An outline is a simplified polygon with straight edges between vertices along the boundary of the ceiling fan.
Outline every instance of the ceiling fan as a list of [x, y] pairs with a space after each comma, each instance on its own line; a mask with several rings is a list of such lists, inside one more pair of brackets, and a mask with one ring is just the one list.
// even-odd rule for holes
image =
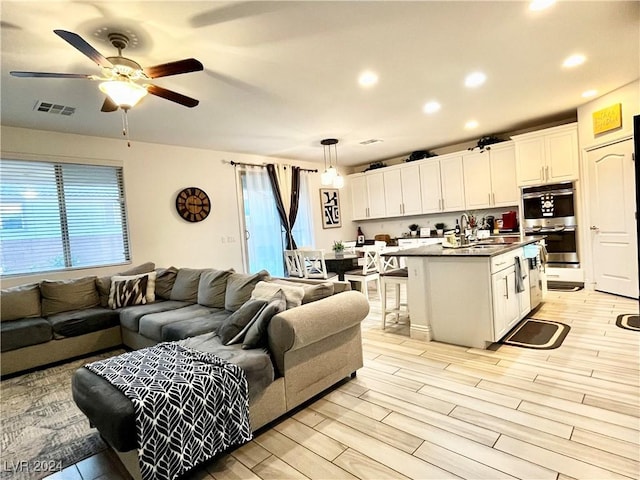
[[198, 100], [170, 90], [151, 84], [143, 83], [145, 80], [203, 70], [202, 63], [193, 58], [176, 61], [144, 68], [136, 62], [128, 58], [122, 56], [122, 50], [126, 48], [130, 40], [126, 35], [119, 33], [109, 33], [108, 38], [111, 43], [118, 51], [118, 56], [105, 57], [76, 33], [57, 29], [55, 33], [93, 61], [102, 69], [101, 75], [38, 72], [10, 71], [11, 76], [31, 78], [76, 78], [102, 81], [98, 88], [107, 95], [100, 111], [107, 112], [117, 111], [119, 107], [125, 111], [131, 108], [148, 93], [191, 108], [199, 104]]

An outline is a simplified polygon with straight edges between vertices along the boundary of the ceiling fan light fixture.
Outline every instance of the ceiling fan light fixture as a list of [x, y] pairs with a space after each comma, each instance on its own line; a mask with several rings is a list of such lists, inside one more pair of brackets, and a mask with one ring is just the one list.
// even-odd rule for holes
[[109, 96], [109, 98], [121, 108], [130, 108], [136, 105], [143, 97], [147, 95], [147, 89], [133, 82], [122, 80], [112, 80], [100, 83], [99, 88], [102, 92]]

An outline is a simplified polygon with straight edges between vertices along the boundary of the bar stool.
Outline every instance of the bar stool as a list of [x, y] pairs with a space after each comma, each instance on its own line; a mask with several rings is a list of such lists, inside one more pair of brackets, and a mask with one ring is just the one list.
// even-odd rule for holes
[[[399, 268], [399, 257], [390, 257], [380, 256], [380, 267], [381, 299], [382, 329], [384, 330], [386, 326], [386, 316], [390, 313], [395, 314], [395, 323], [399, 323], [400, 315], [403, 311], [401, 307], [405, 307], [404, 313], [409, 316], [408, 304], [400, 302], [400, 289], [403, 284], [407, 293], [408, 277], [408, 268]], [[393, 308], [387, 306], [387, 286], [394, 286], [394, 296], [395, 302]], [[389, 248], [385, 251], [391, 251]]]
[[364, 254], [362, 267], [360, 269], [352, 270], [345, 272], [344, 279], [351, 282], [360, 282], [360, 291], [368, 298], [368, 282], [375, 281], [378, 294], [380, 294], [380, 277], [379, 273], [380, 255], [380, 251], [377, 247], [372, 245], [363, 247], [363, 252]]

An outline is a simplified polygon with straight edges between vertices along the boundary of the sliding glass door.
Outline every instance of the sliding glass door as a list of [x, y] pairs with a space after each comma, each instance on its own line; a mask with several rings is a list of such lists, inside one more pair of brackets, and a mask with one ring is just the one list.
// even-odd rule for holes
[[[286, 243], [283, 229], [280, 222], [267, 172], [265, 168], [249, 168], [239, 171], [239, 175], [242, 191], [245, 236], [244, 240], [245, 254], [245, 266], [250, 274], [265, 269], [273, 276], [285, 276], [283, 253]], [[303, 174], [301, 180], [299, 209], [293, 232], [294, 237], [299, 246], [313, 245], [313, 225], [310, 213], [307, 176]]]

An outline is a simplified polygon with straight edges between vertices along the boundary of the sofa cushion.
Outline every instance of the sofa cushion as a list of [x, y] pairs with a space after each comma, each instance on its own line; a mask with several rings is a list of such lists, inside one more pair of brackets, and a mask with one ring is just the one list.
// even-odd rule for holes
[[32, 317], [41, 317], [41, 307], [40, 288], [38, 284], [32, 284], [30, 285], [25, 285], [3, 289], [0, 293], [0, 321], [9, 321]]
[[304, 289], [304, 295], [302, 299], [302, 304], [310, 303], [333, 295], [335, 291], [335, 282], [310, 283], [306, 283], [291, 281], [284, 279], [277, 279], [273, 278], [268, 281], [276, 284], [289, 285], [293, 285], [301, 287]]
[[211, 332], [216, 332], [227, 318], [232, 314], [225, 310], [220, 310], [204, 316], [200, 316], [169, 324], [162, 327], [162, 341], [175, 341]]
[[109, 298], [109, 308], [113, 309], [123, 307], [151, 303], [155, 301], [155, 286], [156, 272], [152, 271], [147, 273], [129, 276], [115, 276], [111, 277], [111, 288]]
[[225, 295], [225, 309], [234, 312], [238, 310], [243, 304], [249, 300], [254, 288], [257, 283], [268, 278], [269, 274], [266, 270], [262, 270], [254, 274], [233, 273], [228, 277]]
[[260, 299], [270, 301], [275, 294], [280, 291], [284, 294], [286, 301], [286, 307], [287, 309], [296, 307], [301, 305], [305, 292], [304, 287], [291, 284], [287, 284], [284, 282], [278, 284], [271, 282], [259, 281], [251, 295], [251, 299]]
[[64, 312], [49, 316], [47, 319], [51, 324], [55, 338], [72, 337], [110, 328], [119, 325], [119, 316], [118, 312], [98, 306], [97, 307], [73, 311]]
[[161, 312], [175, 310], [191, 305], [189, 302], [174, 301], [168, 300], [170, 301], [161, 301], [150, 304], [133, 306], [127, 307], [119, 311], [120, 321], [121, 327], [125, 328], [134, 332], [138, 332], [139, 328], [139, 321], [144, 315]]
[[98, 292], [96, 286], [96, 276], [75, 279], [56, 281], [43, 280], [40, 284], [40, 288], [42, 296], [42, 315], [46, 317], [62, 312], [85, 309], [94, 307], [100, 304]]
[[2, 352], [13, 350], [32, 345], [48, 342], [53, 338], [53, 333], [51, 325], [45, 318], [26, 318], [7, 322], [0, 323], [0, 344]]
[[156, 297], [160, 299], [169, 300], [170, 298], [171, 291], [175, 283], [178, 271], [179, 270], [175, 267], [172, 266], [167, 268], [162, 268], [156, 269], [156, 278], [155, 293]]
[[171, 291], [170, 300], [186, 301], [192, 303], [197, 303], [198, 288], [200, 276], [204, 269], [180, 268], [177, 273], [175, 281]]
[[210, 307], [224, 309], [225, 305], [225, 295], [228, 276], [229, 277], [235, 270], [222, 270], [208, 269], [203, 271], [200, 277], [197, 296], [197, 303]]
[[282, 290], [273, 295], [266, 306], [251, 323], [242, 341], [242, 349], [251, 349], [265, 347], [267, 344], [267, 328], [273, 316], [285, 310], [287, 306], [286, 294]]
[[[100, 299], [100, 305], [103, 307], [108, 307], [108, 303], [111, 285], [111, 276], [104, 276], [96, 279], [96, 284]], [[155, 266], [154, 262], [147, 262], [118, 273], [115, 275], [124, 276], [128, 276], [147, 273], [154, 270]]]
[[140, 318], [139, 323], [139, 333], [148, 338], [158, 342], [162, 341], [162, 329], [167, 325], [176, 322], [180, 322], [189, 319], [208, 315], [217, 309], [214, 309], [197, 304], [192, 304], [178, 309], [156, 313], [148, 314]]
[[[222, 344], [227, 345], [238, 336], [242, 332], [246, 333], [247, 326], [258, 313], [264, 308], [265, 308], [268, 302], [264, 300], [249, 300], [243, 304], [240, 308], [227, 318], [221, 326], [218, 331]], [[233, 343], [240, 343], [242, 339], [241, 337], [240, 339]]]

